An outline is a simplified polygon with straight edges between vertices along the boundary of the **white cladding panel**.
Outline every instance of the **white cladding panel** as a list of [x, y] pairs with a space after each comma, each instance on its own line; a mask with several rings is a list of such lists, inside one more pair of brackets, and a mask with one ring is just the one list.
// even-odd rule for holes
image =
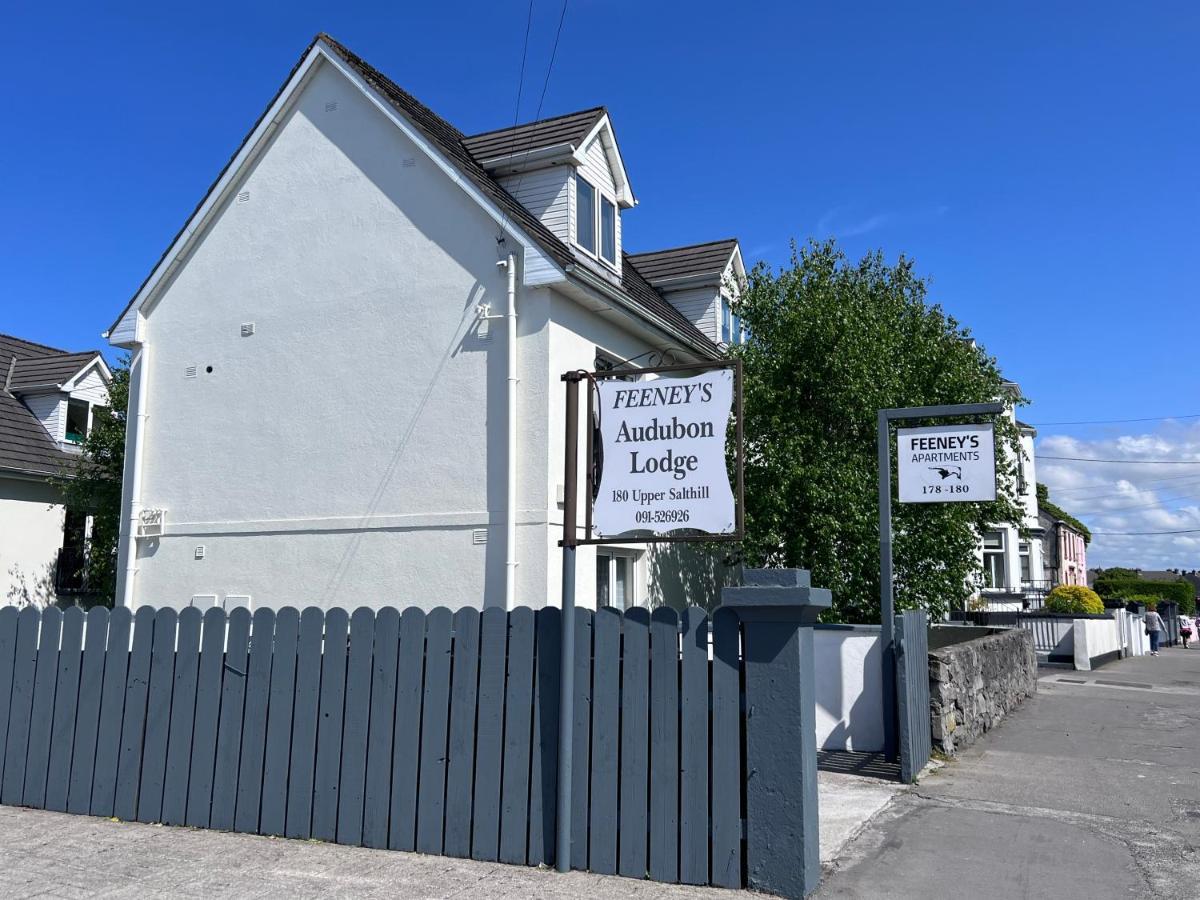
[[615, 194], [616, 186], [601, 137], [595, 137], [587, 148], [585, 154], [585, 162], [581, 167], [581, 171], [585, 178], [612, 199]]
[[666, 299], [708, 337], [715, 342], [720, 340], [719, 304], [720, 294], [715, 286], [697, 288], [671, 292], [664, 295]]
[[513, 196], [556, 235], [565, 242], [570, 242], [571, 238], [569, 193], [572, 186], [570, 166], [560, 165], [503, 178], [500, 182]]
[[98, 367], [92, 367], [71, 392], [70, 397], [87, 400], [90, 404], [105, 406], [109, 405], [109, 398], [108, 391]]
[[63, 441], [65, 436], [66, 395], [57, 391], [51, 393], [23, 395], [19, 397], [40, 421], [51, 438], [56, 441]]

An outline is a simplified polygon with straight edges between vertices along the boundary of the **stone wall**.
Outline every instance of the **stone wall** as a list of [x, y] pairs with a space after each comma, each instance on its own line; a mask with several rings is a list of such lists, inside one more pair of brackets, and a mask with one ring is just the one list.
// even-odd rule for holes
[[973, 743], [1022, 701], [1036, 691], [1037, 665], [1032, 633], [1020, 628], [941, 647], [929, 652], [932, 735], [934, 747], [951, 756]]

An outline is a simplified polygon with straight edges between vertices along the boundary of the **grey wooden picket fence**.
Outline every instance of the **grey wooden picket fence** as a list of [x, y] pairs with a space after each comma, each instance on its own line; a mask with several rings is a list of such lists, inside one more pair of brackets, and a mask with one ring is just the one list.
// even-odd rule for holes
[[923, 610], [908, 610], [895, 617], [897, 686], [901, 780], [907, 783], [913, 783], [930, 758], [932, 753], [931, 714], [928, 651], [928, 616]]
[[[561, 617], [558, 609], [433, 609], [282, 610], [161, 609], [23, 610], [0, 608], [0, 803], [61, 811], [533, 865], [554, 862]], [[572, 867], [661, 881], [740, 887], [744, 884], [742, 714], [738, 619], [732, 611], [662, 610], [577, 610], [572, 831]]]

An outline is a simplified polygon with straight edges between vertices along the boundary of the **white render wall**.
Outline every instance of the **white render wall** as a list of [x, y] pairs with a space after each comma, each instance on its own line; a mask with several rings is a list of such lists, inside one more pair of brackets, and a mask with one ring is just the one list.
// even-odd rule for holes
[[0, 477], [0, 606], [14, 602], [12, 592], [23, 579], [30, 588], [47, 573], [47, 567], [52, 566], [63, 541], [63, 507], [58, 505], [59, 495], [45, 483]]
[[816, 720], [818, 748], [829, 750], [878, 751], [884, 747], [880, 637], [878, 631], [816, 628], [814, 632], [814, 664], [816, 675]]

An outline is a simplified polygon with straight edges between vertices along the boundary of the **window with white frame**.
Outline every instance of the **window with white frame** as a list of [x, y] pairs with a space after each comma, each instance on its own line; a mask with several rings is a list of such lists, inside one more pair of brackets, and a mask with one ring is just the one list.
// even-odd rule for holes
[[726, 344], [732, 344], [734, 337], [732, 312], [729, 300], [723, 294], [721, 297], [721, 340]]
[[608, 606], [623, 610], [639, 605], [636, 593], [636, 570], [638, 559], [638, 551], [599, 548], [597, 552], [596, 573], [596, 608]]
[[984, 587], [992, 589], [1001, 589], [1006, 587], [1004, 534], [1000, 531], [990, 531], [983, 534], [983, 551]]
[[1030, 543], [1026, 541], [1021, 541], [1018, 546], [1020, 565], [1020, 576], [1023, 583], [1031, 582], [1031, 550]]
[[72, 443], [82, 443], [88, 434], [89, 426], [89, 405], [86, 400], [71, 398], [67, 400], [67, 410], [65, 430], [66, 440]]
[[576, 244], [590, 254], [615, 266], [617, 257], [616, 236], [616, 224], [617, 210], [614, 202], [600, 193], [597, 188], [581, 176], [576, 175]]

